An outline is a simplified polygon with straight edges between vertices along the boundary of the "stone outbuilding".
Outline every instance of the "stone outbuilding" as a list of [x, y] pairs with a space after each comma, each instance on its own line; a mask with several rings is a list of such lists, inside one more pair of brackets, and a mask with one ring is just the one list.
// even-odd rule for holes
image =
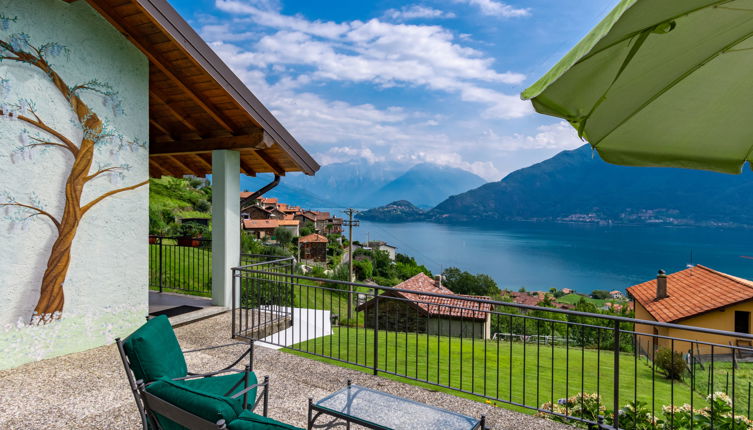
[[[395, 286], [395, 290], [389, 290], [357, 307], [357, 312], [365, 312], [365, 327], [374, 329], [376, 325], [378, 313], [378, 330], [417, 333], [426, 333], [433, 335], [487, 339], [491, 338], [491, 318], [493, 307], [491, 303], [481, 302], [472, 299], [492, 300], [488, 297], [463, 295], [456, 294], [442, 285], [440, 277], [433, 279], [423, 273], [419, 274]], [[420, 293], [443, 294], [443, 297], [424, 295]]]

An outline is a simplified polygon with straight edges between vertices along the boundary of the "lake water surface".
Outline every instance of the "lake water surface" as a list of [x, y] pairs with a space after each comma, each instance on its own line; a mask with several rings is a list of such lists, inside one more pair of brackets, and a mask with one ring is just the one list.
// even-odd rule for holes
[[[552, 287], [567, 288], [586, 293], [596, 289], [623, 290], [627, 287], [654, 278], [658, 269], [665, 269], [669, 273], [683, 269], [690, 263], [701, 264], [737, 276], [753, 279], [753, 260], [741, 256], [753, 256], [753, 230], [685, 227], [658, 227], [604, 226], [567, 224], [514, 223], [485, 228], [429, 223], [377, 223], [361, 221], [361, 226], [354, 229], [354, 238], [359, 241], [382, 240], [398, 247], [398, 252], [410, 255], [436, 273], [451, 265], [475, 273], [485, 273], [493, 277], [501, 287], [516, 290], [522, 287], [532, 290], [547, 290]], [[342, 216], [337, 210], [332, 213]]]

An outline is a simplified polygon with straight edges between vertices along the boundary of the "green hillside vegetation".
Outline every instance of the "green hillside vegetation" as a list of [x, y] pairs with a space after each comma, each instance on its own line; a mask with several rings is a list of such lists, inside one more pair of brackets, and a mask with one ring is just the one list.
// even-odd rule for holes
[[211, 210], [212, 188], [205, 179], [197, 178], [182, 178], [164, 177], [159, 179], [150, 179], [150, 204], [149, 208], [150, 228], [149, 234], [154, 235], [181, 236], [186, 235], [208, 237], [209, 230], [194, 227], [192, 231], [185, 226], [180, 225], [179, 220], [183, 218], [211, 218]]

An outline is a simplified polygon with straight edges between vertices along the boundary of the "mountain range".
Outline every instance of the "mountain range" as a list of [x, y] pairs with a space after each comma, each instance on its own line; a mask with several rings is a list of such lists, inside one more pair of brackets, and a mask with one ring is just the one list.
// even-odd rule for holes
[[475, 189], [450, 197], [426, 213], [421, 219], [440, 222], [460, 222], [476, 220], [495, 221], [553, 221], [640, 224], [705, 225], [753, 225], [753, 173], [747, 169], [738, 176], [697, 170], [616, 166], [604, 162], [587, 144], [577, 149], [562, 152], [547, 160], [516, 171], [497, 182], [488, 183]]
[[[419, 207], [430, 209], [448, 197], [482, 185], [487, 181], [469, 172], [461, 169], [427, 163], [418, 164], [411, 167], [384, 162], [377, 163], [355, 162], [329, 164], [322, 167], [314, 177], [300, 174], [290, 174], [283, 178], [278, 186], [265, 195], [272, 197], [277, 197], [292, 204], [315, 208], [354, 207], [358, 208], [379, 206], [396, 200], [408, 200]], [[260, 175], [254, 178], [241, 176], [241, 190], [255, 191], [272, 180], [272, 175]]]

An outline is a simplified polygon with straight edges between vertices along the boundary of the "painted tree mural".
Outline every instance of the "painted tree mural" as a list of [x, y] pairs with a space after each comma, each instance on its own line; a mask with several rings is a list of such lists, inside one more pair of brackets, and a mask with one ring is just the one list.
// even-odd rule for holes
[[[21, 145], [13, 149], [11, 157], [14, 163], [29, 160], [50, 150], [64, 151], [70, 160], [70, 168], [64, 187], [64, 208], [61, 214], [54, 214], [46, 210], [34, 192], [22, 200], [8, 193], [0, 197], [0, 206], [7, 209], [6, 219], [25, 230], [30, 220], [42, 217], [54, 224], [57, 234], [52, 245], [40, 288], [40, 295], [30, 320], [30, 324], [46, 324], [61, 317], [64, 306], [64, 286], [71, 260], [71, 247], [82, 219], [92, 208], [111, 196], [144, 186], [148, 181], [110, 190], [86, 202], [82, 202], [82, 194], [86, 186], [93, 181], [109, 177], [112, 184], [121, 185], [131, 167], [126, 164], [99, 164], [94, 166], [95, 152], [105, 153], [110, 160], [116, 162], [121, 151], [141, 151], [146, 149], [146, 143], [126, 139], [110, 127], [81, 97], [85, 91], [101, 99], [102, 106], [117, 116], [126, 114], [117, 93], [110, 85], [96, 80], [70, 85], [56, 71], [52, 63], [53, 59], [67, 59], [70, 52], [65, 46], [52, 42], [34, 46], [26, 33], [15, 33], [5, 37], [0, 36], [0, 64], [9, 62], [45, 76], [66, 102], [64, 108], [69, 109], [75, 119], [76, 137], [67, 136], [53, 127], [50, 121], [41, 118], [33, 100], [21, 99], [9, 101], [14, 85], [9, 79], [0, 79], [0, 120], [20, 122], [23, 126], [19, 139]], [[0, 29], [7, 31], [16, 19], [0, 15]]]

